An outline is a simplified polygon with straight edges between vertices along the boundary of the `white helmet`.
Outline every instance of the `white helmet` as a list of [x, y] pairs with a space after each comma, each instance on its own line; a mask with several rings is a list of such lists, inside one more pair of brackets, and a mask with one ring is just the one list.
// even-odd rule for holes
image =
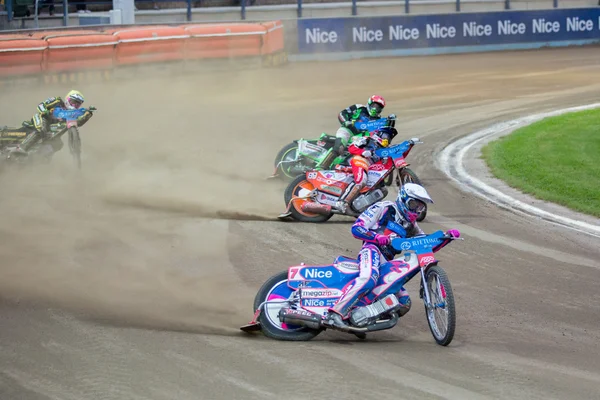
[[64, 101], [67, 109], [71, 110], [78, 109], [84, 102], [84, 98], [80, 91], [75, 90], [71, 90], [66, 96]]
[[426, 190], [423, 186], [413, 183], [406, 183], [401, 188], [396, 199], [396, 203], [399, 209], [411, 222], [415, 222], [420, 212], [424, 209], [426, 205], [425, 203], [434, 203]]

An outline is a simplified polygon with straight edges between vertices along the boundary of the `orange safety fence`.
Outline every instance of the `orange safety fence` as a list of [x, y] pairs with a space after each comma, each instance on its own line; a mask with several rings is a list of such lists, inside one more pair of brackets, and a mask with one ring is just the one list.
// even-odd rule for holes
[[263, 37], [267, 32], [266, 28], [260, 24], [203, 24], [182, 26], [186, 32], [190, 37], [185, 43], [185, 59], [220, 58], [247, 56], [257, 56], [262, 55]]
[[261, 23], [266, 29], [266, 37], [261, 50], [263, 54], [272, 54], [277, 52], [283, 50], [284, 46], [284, 34], [283, 25], [281, 21], [273, 21], [269, 22]]
[[126, 65], [175, 61], [241, 57], [260, 57], [284, 51], [283, 27], [281, 21], [257, 23], [189, 24], [176, 26], [162, 25], [157, 26], [115, 27], [74, 30], [52, 30], [41, 32], [17, 34], [0, 34], [0, 76], [28, 75], [35, 74], [98, 69], [103, 70]]
[[115, 48], [118, 43], [117, 39], [112, 35], [106, 33], [90, 31], [66, 31], [61, 31], [47, 32], [41, 35], [48, 45], [44, 58], [42, 67], [43, 71], [51, 72], [74, 71], [89, 69], [103, 69], [112, 68], [114, 64], [114, 56]]
[[42, 72], [42, 63], [47, 44], [44, 40], [30, 37], [26, 35], [13, 34], [9, 35], [0, 35], [0, 75], [24, 75], [37, 74]]
[[116, 63], [119, 65], [125, 65], [166, 61], [181, 60], [184, 56], [184, 48], [185, 40], [189, 38], [182, 27], [160, 26], [153, 26], [149, 27], [137, 27], [121, 29], [110, 29], [105, 32], [113, 34], [118, 41], [118, 45], [116, 49]]

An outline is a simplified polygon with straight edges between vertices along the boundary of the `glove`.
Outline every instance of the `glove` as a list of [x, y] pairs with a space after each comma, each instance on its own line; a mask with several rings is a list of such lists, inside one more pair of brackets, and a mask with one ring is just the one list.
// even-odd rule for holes
[[459, 238], [460, 237], [460, 233], [459, 231], [455, 229], [450, 229], [452, 230], [448, 230], [447, 233], [448, 236], [451, 236], [455, 238]]
[[372, 155], [371, 151], [370, 150], [366, 150], [362, 152], [362, 156], [365, 157], [371, 157]]
[[352, 126], [353, 124], [353, 122], [351, 121], [345, 121], [344, 124], [344, 126], [348, 128]]
[[375, 239], [378, 245], [382, 246], [387, 245], [391, 242], [390, 237], [385, 235], [376, 234]]
[[394, 114], [390, 114], [388, 117], [389, 120], [396, 120], [396, 115]]

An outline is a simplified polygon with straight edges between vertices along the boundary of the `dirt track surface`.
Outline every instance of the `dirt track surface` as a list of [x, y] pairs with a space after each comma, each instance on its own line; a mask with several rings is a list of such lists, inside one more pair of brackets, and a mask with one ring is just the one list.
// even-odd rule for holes
[[[73, 174], [66, 147], [51, 167], [2, 179], [0, 238], [0, 400], [165, 399], [399, 399], [600, 399], [600, 334], [598, 330], [600, 268], [598, 239], [511, 214], [461, 192], [433, 165], [437, 153], [451, 140], [497, 121], [534, 112], [597, 101], [600, 85], [600, 62], [597, 47], [524, 52], [289, 65], [284, 69], [147, 79], [136, 82], [77, 86], [99, 110], [83, 131], [84, 169], [80, 178]], [[245, 335], [237, 328], [251, 319], [254, 293], [267, 278], [295, 263], [329, 263], [337, 254], [356, 255], [361, 243], [350, 236], [350, 219], [337, 217], [326, 224], [317, 225], [271, 221], [283, 208], [283, 185], [263, 180], [271, 173], [273, 155], [291, 139], [336, 130], [336, 112], [351, 103], [364, 101], [374, 92], [388, 99], [387, 111], [397, 113], [402, 138], [417, 136], [425, 141], [411, 153], [410, 160], [436, 202], [423, 226], [424, 230], [459, 228], [466, 240], [448, 246], [438, 255], [453, 284], [457, 305], [458, 324], [454, 342], [446, 349], [433, 342], [417, 292], [417, 279], [406, 287], [413, 296], [413, 308], [393, 331], [371, 334], [366, 342], [344, 334], [327, 332], [308, 343], [286, 343]], [[0, 122], [13, 125], [30, 116], [37, 102], [51, 95], [64, 95], [70, 87], [1, 92]]]

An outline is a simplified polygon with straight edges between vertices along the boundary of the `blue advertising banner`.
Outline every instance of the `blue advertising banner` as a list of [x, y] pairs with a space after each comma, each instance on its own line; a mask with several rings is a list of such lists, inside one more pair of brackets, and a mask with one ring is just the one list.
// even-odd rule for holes
[[494, 45], [600, 39], [600, 8], [581, 8], [579, 9], [560, 9], [525, 11], [509, 11], [482, 13], [462, 13], [438, 15], [394, 16], [387, 17], [302, 19], [298, 19], [298, 53], [320, 53], [410, 49], [463, 46]]

